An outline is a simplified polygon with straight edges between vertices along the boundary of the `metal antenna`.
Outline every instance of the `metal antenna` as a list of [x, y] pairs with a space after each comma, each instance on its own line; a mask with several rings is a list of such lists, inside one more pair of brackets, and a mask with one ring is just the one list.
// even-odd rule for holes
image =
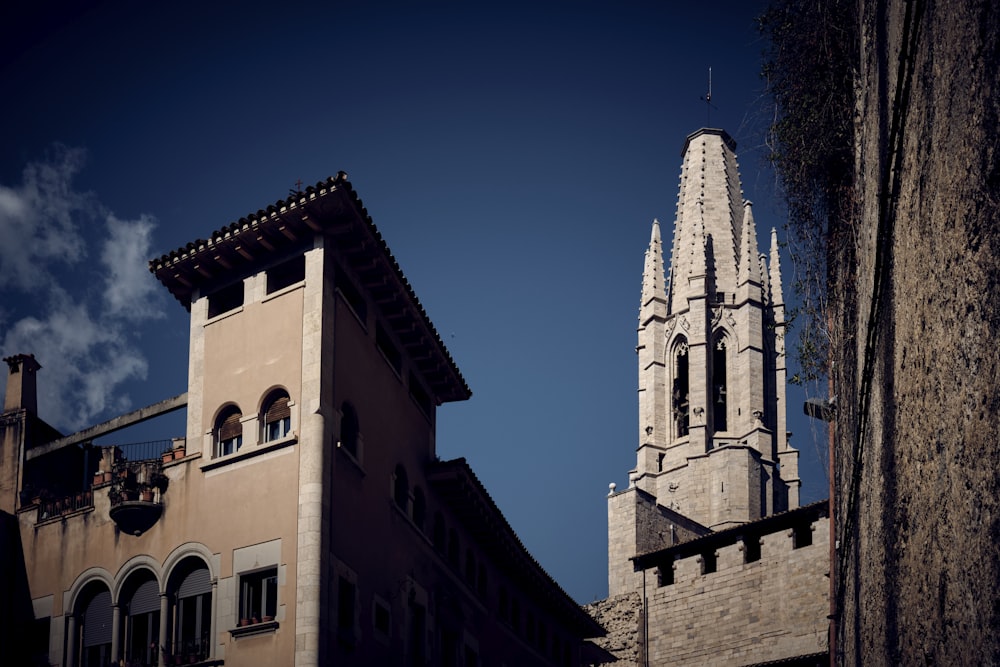
[[708, 73], [708, 87], [707, 94], [699, 98], [706, 103], [707, 121], [707, 127], [711, 127], [711, 109], [718, 109], [715, 105], [711, 104], [712, 92], [712, 68], [709, 66]]

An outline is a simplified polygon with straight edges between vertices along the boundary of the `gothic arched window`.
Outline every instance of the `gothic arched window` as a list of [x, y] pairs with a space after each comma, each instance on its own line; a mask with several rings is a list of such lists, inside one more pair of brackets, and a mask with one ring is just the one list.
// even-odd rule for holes
[[727, 374], [726, 339], [724, 335], [718, 335], [715, 340], [713, 348], [712, 381], [714, 428], [716, 432], [727, 431], [727, 411], [728, 407], [727, 390]]
[[679, 338], [673, 348], [672, 416], [674, 427], [674, 437], [683, 437], [688, 435], [689, 429], [689, 414], [690, 410], [689, 395], [689, 381], [688, 346], [686, 340]]

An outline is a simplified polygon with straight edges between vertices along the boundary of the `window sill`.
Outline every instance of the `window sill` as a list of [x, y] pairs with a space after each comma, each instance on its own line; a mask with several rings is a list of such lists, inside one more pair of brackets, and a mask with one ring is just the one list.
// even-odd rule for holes
[[292, 434], [280, 439], [243, 447], [237, 452], [208, 460], [199, 467], [203, 471], [207, 471], [234, 463], [238, 461], [242, 461], [296, 444], [298, 439], [297, 434], [293, 432]]
[[261, 302], [264, 303], [299, 289], [304, 289], [305, 281], [303, 280], [269, 293], [264, 296]]
[[207, 319], [204, 324], [206, 326], [210, 325], [240, 313], [244, 311], [244, 306], [240, 304], [240, 306], [216, 315]]
[[337, 451], [350, 462], [350, 463], [362, 477], [366, 476], [366, 472], [361, 463], [356, 456], [352, 454], [337, 441], [336, 446]]
[[235, 638], [257, 635], [258, 634], [273, 633], [279, 628], [279, 622], [275, 620], [270, 621], [261, 622], [244, 626], [239, 626], [229, 630], [230, 635]]

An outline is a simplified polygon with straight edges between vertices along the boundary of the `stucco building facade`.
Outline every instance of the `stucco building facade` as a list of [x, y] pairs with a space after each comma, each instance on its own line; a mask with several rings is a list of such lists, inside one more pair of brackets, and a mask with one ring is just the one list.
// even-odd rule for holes
[[[441, 403], [468, 399], [471, 391], [343, 172], [149, 263], [152, 273], [191, 314], [187, 393], [68, 436], [56, 432], [38, 416], [34, 388], [45, 372], [30, 354], [9, 357], [6, 401], [1, 419], [0, 505], [13, 634], [22, 637], [23, 660], [72, 667], [114, 664], [155, 665], [577, 665], [600, 661], [601, 652], [584, 640], [604, 631], [578, 607], [529, 555], [465, 460], [440, 461], [435, 452], [435, 410]], [[96, 448], [90, 441], [133, 423], [186, 408], [186, 434], [160, 443]]]
[[747, 665], [779, 660], [801, 665], [822, 663], [827, 650], [829, 595], [829, 522], [826, 502], [799, 507], [798, 452], [789, 445], [786, 427], [785, 315], [777, 236], [772, 228], [768, 253], [760, 253], [752, 204], [743, 198], [733, 138], [721, 129], [701, 129], [685, 139], [669, 269], [665, 269], [660, 227], [654, 220], [644, 266], [638, 329], [638, 459], [625, 490], [611, 489], [608, 499], [609, 599], [588, 607], [609, 628], [609, 636], [600, 642], [629, 665]]

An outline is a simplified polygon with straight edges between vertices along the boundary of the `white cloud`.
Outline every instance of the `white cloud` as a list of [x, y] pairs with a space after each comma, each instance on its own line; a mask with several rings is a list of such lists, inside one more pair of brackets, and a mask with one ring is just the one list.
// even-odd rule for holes
[[86, 256], [86, 243], [80, 232], [81, 219], [93, 218], [99, 207], [91, 195], [74, 191], [71, 186], [72, 179], [83, 165], [84, 151], [56, 146], [49, 161], [30, 163], [24, 170], [22, 185], [15, 187], [0, 186], [0, 289], [10, 287], [28, 292], [46, 290], [53, 282], [51, 263], [72, 264]]
[[2, 346], [6, 355], [20, 350], [34, 353], [44, 368], [44, 381], [39, 383], [39, 414], [48, 421], [74, 429], [87, 425], [93, 417], [107, 410], [123, 411], [128, 409], [129, 398], [117, 388], [127, 380], [145, 379], [148, 365], [141, 351], [129, 342], [120, 324], [94, 315], [83, 302], [76, 302], [63, 290], [55, 288], [50, 296], [47, 312], [40, 317], [28, 316], [17, 321], [4, 337]]
[[[135, 220], [122, 220], [104, 209], [95, 195], [74, 190], [72, 180], [83, 164], [84, 151], [57, 146], [46, 160], [27, 165], [21, 186], [0, 186], [0, 314], [0, 350], [3, 356], [32, 352], [45, 369], [38, 385], [39, 416], [63, 430], [76, 430], [134, 407], [124, 387], [131, 381], [145, 380], [148, 370], [147, 358], [137, 344], [142, 321], [161, 316], [155, 281], [146, 268], [156, 219], [144, 214]], [[82, 263], [83, 258], [99, 254], [100, 262]], [[102, 216], [105, 220], [104, 227], [91, 224]], [[94, 281], [94, 269], [103, 273]]]
[[105, 277], [104, 299], [107, 312], [110, 316], [136, 320], [162, 317], [160, 292], [153, 276], [147, 269], [147, 261], [151, 254], [151, 243], [155, 220], [146, 214], [134, 221], [122, 221], [112, 214], [107, 216], [106, 225], [109, 237], [105, 240], [100, 259], [106, 270]]

